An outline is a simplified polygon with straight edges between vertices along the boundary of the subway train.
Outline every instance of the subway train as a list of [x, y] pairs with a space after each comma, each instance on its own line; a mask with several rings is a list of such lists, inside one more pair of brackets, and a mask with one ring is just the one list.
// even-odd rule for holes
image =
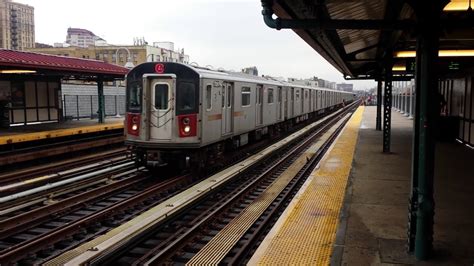
[[189, 167], [203, 167], [221, 161], [227, 152], [258, 141], [267, 136], [274, 136], [298, 124], [321, 115], [354, 100], [355, 95], [347, 92], [303, 86], [280, 81], [270, 78], [235, 72], [220, 71], [172, 62], [147, 62], [134, 67], [126, 76], [126, 112], [125, 124], [126, 144], [137, 165], [155, 169], [165, 165], [182, 168]]

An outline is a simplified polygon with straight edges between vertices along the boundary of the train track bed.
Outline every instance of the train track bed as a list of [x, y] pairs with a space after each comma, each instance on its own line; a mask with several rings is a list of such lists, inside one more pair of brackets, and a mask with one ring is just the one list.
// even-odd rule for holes
[[[119, 147], [108, 150], [91, 154], [85, 155], [63, 160], [51, 162], [35, 166], [28, 167], [20, 169], [16, 169], [6, 172], [0, 173], [0, 196], [6, 192], [13, 192], [17, 189], [22, 188], [27, 188], [32, 186], [36, 186], [55, 181], [63, 178], [63, 176], [70, 174], [84, 172], [93, 167], [94, 163], [99, 164], [108, 164], [123, 161], [125, 160], [126, 151], [126, 147]], [[84, 166], [83, 170], [76, 169], [82, 166]]]
[[106, 131], [84, 134], [73, 135], [54, 138], [49, 138], [9, 144], [0, 145], [0, 164], [2, 171], [9, 170], [14, 170], [22, 168], [26, 165], [40, 165], [51, 161], [51, 159], [57, 160], [68, 156], [72, 156], [79, 153], [85, 154], [92, 150], [96, 151], [105, 147], [112, 147], [123, 146], [124, 138], [123, 129], [115, 129]]
[[[137, 171], [131, 161], [103, 175], [98, 175], [97, 179], [106, 179], [86, 184], [87, 188], [77, 189], [68, 191], [61, 187], [64, 193], [49, 199], [45, 205], [42, 201], [25, 209], [18, 210], [4, 217], [0, 222], [0, 264], [3, 265], [14, 262], [33, 264], [41, 263], [43, 259], [56, 255], [67, 249], [90, 239], [109, 230], [130, 219], [176, 193], [193, 181], [189, 174], [178, 178], [166, 179], [159, 182], [145, 171]], [[12, 210], [1, 210], [4, 213]]]
[[[312, 124], [250, 157], [162, 202], [133, 220], [113, 229], [106, 234], [79, 246], [47, 262], [46, 265], [57, 265], [67, 263], [74, 265], [82, 263], [117, 263], [122, 265], [134, 263], [186, 263], [193, 259], [205, 258], [205, 263], [212, 261], [230, 263], [242, 261], [253, 248], [258, 239], [269, 226], [268, 222], [276, 219], [276, 214], [282, 211], [288, 202], [330, 144], [330, 140], [337, 136], [337, 129], [342, 128], [344, 122], [349, 116], [342, 111]], [[208, 249], [213, 254], [220, 252], [214, 260], [206, 255]], [[225, 240], [226, 231], [233, 235], [233, 240]], [[334, 133], [322, 136], [327, 129]], [[315, 144], [312, 144], [317, 138], [325, 138]], [[312, 147], [308, 152], [308, 145]]]

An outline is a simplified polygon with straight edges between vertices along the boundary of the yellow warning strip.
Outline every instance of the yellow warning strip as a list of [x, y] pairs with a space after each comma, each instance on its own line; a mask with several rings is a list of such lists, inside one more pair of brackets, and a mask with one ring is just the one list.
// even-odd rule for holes
[[37, 132], [5, 136], [0, 136], [0, 145], [12, 144], [16, 143], [32, 141], [44, 139], [61, 137], [74, 135], [81, 134], [91, 133], [110, 130], [116, 129], [120, 129], [124, 127], [123, 122], [118, 123], [87, 126], [77, 127], [73, 128], [44, 131]]
[[312, 180], [284, 222], [263, 252], [258, 261], [258, 265], [329, 265], [331, 253], [336, 235], [337, 226], [339, 222], [339, 216], [351, 167], [364, 107], [359, 107], [350, 120], [328, 155], [321, 163], [319, 169], [312, 173]]

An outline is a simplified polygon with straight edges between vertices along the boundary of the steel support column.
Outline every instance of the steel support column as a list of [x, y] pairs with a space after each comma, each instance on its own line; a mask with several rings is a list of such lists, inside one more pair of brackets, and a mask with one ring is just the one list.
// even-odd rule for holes
[[382, 97], [382, 81], [380, 80], [378, 80], [377, 87], [377, 104], [376, 123], [376, 130], [380, 131], [381, 129], [381, 115]]
[[98, 116], [98, 122], [100, 123], [104, 123], [105, 121], [105, 101], [104, 92], [103, 81], [102, 77], [98, 77], [97, 81], [98, 93], [98, 112], [97, 110]]
[[384, 98], [384, 102], [383, 125], [383, 153], [390, 153], [391, 123], [391, 118], [392, 96], [392, 73], [391, 69], [392, 67], [391, 65], [388, 67], [386, 67], [385, 79]]
[[416, 94], [417, 95], [414, 127], [414, 142], [413, 151], [414, 157], [412, 173], [412, 186], [413, 186], [410, 205], [412, 217], [410, 217], [411, 225], [416, 224], [416, 229], [410, 228], [410, 235], [414, 234], [414, 245], [415, 257], [419, 260], [426, 260], [431, 256], [433, 238], [434, 206], [433, 188], [435, 147], [435, 132], [437, 116], [437, 97], [438, 79], [436, 65], [438, 59], [439, 39], [439, 29], [431, 25], [439, 25], [440, 14], [446, 1], [431, 1], [425, 0], [419, 2], [415, 9], [419, 27], [417, 39]]

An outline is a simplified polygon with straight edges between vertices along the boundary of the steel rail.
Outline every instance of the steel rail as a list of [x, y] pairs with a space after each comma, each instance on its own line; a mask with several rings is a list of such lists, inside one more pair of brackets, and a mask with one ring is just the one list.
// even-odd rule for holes
[[[22, 181], [24, 182], [29, 179], [43, 175], [49, 175], [54, 172], [64, 171], [73, 167], [77, 167], [97, 161], [99, 157], [101, 159], [99, 160], [110, 159], [125, 153], [126, 149], [122, 147], [120, 148], [111, 150], [79, 157], [51, 163], [20, 170], [16, 169], [15, 171], [8, 172], [0, 174], [0, 184], [2, 184], [2, 187], [0, 187], [0, 191], [6, 190], [5, 186], [11, 185], [12, 182], [17, 181]], [[35, 183], [30, 181], [28, 183], [30, 184]]]
[[5, 265], [21, 258], [26, 254], [33, 253], [42, 249], [48, 243], [54, 243], [63, 239], [68, 236], [73, 234], [78, 230], [105, 217], [109, 217], [142, 202], [146, 199], [171, 186], [176, 185], [177, 182], [184, 182], [190, 179], [190, 175], [185, 175], [162, 182], [148, 188], [141, 193], [124, 200], [116, 203], [103, 210], [100, 211], [59, 228], [45, 235], [41, 235], [35, 239], [28, 242], [17, 245], [5, 250], [0, 253], [0, 265]]
[[0, 222], [0, 239], [3, 239], [16, 233], [23, 231], [28, 228], [43, 222], [51, 217], [55, 217], [63, 213], [72, 211], [73, 207], [77, 207], [80, 205], [86, 204], [90, 201], [109, 195], [118, 191], [120, 191], [144, 181], [148, 176], [143, 175], [135, 176], [136, 175], [102, 186], [84, 192], [57, 202], [38, 208], [36, 208], [28, 212], [22, 213]]

